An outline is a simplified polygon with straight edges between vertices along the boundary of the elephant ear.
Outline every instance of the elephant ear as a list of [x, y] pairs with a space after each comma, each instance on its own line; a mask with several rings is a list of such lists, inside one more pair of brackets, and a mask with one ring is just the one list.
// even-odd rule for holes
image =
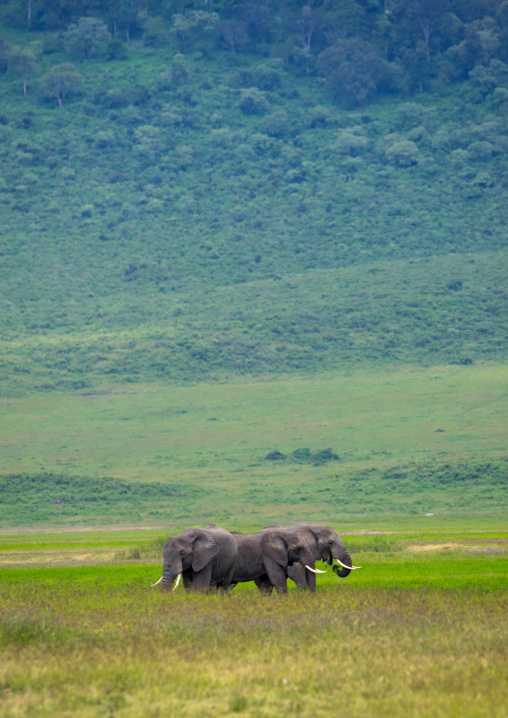
[[262, 537], [261, 542], [261, 548], [264, 554], [268, 555], [272, 559], [281, 566], [286, 566], [288, 562], [288, 554], [287, 545], [282, 535], [278, 532], [266, 531]]
[[195, 539], [193, 547], [193, 554], [192, 567], [193, 571], [198, 572], [204, 569], [204, 567], [218, 554], [218, 547], [215, 538], [207, 533], [203, 532], [200, 532]]
[[299, 561], [303, 565], [308, 565], [313, 566], [316, 559], [320, 557], [316, 555], [315, 540], [310, 541], [306, 535], [300, 531], [290, 531], [288, 534], [288, 549], [289, 561], [290, 563]]

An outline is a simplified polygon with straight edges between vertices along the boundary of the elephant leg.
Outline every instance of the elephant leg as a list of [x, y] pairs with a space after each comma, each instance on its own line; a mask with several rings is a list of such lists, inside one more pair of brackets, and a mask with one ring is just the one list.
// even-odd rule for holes
[[211, 562], [200, 571], [195, 573], [194, 572], [193, 583], [193, 589], [200, 591], [206, 591], [210, 590], [211, 584], [211, 580], [212, 566]]
[[288, 567], [288, 576], [296, 585], [300, 589], [307, 589], [308, 587], [306, 579], [306, 569], [299, 562]]
[[316, 574], [315, 574], [307, 569], [305, 569], [305, 574], [306, 582], [308, 587], [311, 592], [316, 592]]
[[264, 563], [267, 576], [270, 583], [276, 589], [278, 593], [288, 593], [287, 585], [287, 581], [284, 568], [282, 567], [275, 561], [269, 557], [266, 557]]
[[255, 580], [256, 585], [262, 594], [266, 594], [271, 595], [273, 590], [273, 586], [270, 582], [267, 575], [265, 575]]
[[230, 588], [230, 587], [235, 585], [237, 584], [232, 584], [232, 580], [235, 566], [233, 564], [222, 580], [220, 585], [224, 590], [226, 593]]

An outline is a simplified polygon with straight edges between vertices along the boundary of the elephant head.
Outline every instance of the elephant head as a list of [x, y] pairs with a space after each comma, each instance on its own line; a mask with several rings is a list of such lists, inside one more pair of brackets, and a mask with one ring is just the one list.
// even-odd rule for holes
[[354, 570], [361, 567], [353, 566], [350, 556], [336, 530], [330, 527], [308, 524], [302, 524], [291, 529], [299, 535], [313, 547], [313, 553], [316, 560], [322, 560], [331, 565], [336, 561], [343, 568], [339, 569], [335, 565], [333, 569], [338, 577], [346, 577]]
[[261, 546], [263, 553], [274, 561], [286, 571], [289, 566], [299, 563], [304, 569], [307, 580], [309, 586], [315, 585], [315, 578], [314, 574], [322, 572], [314, 568], [315, 558], [312, 545], [304, 534], [296, 532], [290, 529], [274, 526], [269, 526], [262, 530]]
[[160, 580], [162, 588], [169, 589], [177, 578], [175, 589], [178, 585], [181, 575], [187, 571], [196, 573], [204, 569], [218, 553], [218, 548], [216, 540], [209, 532], [202, 529], [194, 528], [185, 530], [180, 534], [172, 535], [167, 541], [163, 550], [163, 557], [164, 561], [162, 578]]

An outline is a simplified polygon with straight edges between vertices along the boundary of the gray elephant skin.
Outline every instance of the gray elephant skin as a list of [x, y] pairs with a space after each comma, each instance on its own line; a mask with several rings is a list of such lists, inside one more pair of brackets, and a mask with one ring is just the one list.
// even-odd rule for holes
[[[324, 561], [333, 566], [334, 573], [340, 578], [345, 578], [354, 570], [361, 567], [352, 566], [351, 558], [340, 537], [336, 530], [330, 527], [311, 524], [300, 524], [293, 527], [287, 528], [288, 534], [296, 534], [300, 542], [304, 542], [308, 547], [313, 557], [314, 561]], [[312, 591], [316, 591], [316, 575], [306, 570], [305, 575], [308, 588]], [[334, 560], [341, 566], [340, 570], [337, 565], [334, 565]]]
[[171, 536], [167, 541], [163, 550], [163, 557], [164, 561], [162, 578], [155, 585], [160, 584], [163, 589], [170, 589], [177, 578], [176, 589], [181, 575], [185, 588], [204, 591], [219, 586], [227, 590], [231, 583], [237, 552], [237, 543], [229, 531], [212, 524], [202, 528], [192, 528]]
[[241, 582], [254, 581], [261, 591], [270, 593], [274, 587], [279, 593], [287, 593], [287, 577], [291, 578], [298, 587], [307, 588], [314, 593], [316, 589], [316, 576], [315, 561], [322, 560], [332, 565], [335, 559], [343, 566], [340, 570], [334, 565], [334, 570], [337, 576], [342, 578], [348, 576], [353, 568], [351, 559], [338, 533], [330, 527], [308, 524], [302, 524], [291, 527], [269, 526], [253, 534], [244, 534], [237, 532], [232, 532], [237, 543], [238, 551], [232, 581], [233, 586]]

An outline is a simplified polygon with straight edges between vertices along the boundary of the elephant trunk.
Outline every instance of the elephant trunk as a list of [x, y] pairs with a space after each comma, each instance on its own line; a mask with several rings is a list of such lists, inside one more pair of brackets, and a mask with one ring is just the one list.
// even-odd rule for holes
[[178, 584], [182, 571], [182, 567], [180, 563], [177, 567], [176, 565], [165, 560], [164, 562], [163, 573], [161, 581], [161, 588], [165, 590], [171, 590], [171, 589], [176, 578], [178, 579], [175, 589]]
[[333, 570], [337, 577], [343, 578], [349, 576], [353, 567], [352, 566], [352, 562], [349, 553], [344, 549], [341, 553], [340, 558], [332, 557], [343, 567], [339, 569], [337, 565], [333, 565]]

